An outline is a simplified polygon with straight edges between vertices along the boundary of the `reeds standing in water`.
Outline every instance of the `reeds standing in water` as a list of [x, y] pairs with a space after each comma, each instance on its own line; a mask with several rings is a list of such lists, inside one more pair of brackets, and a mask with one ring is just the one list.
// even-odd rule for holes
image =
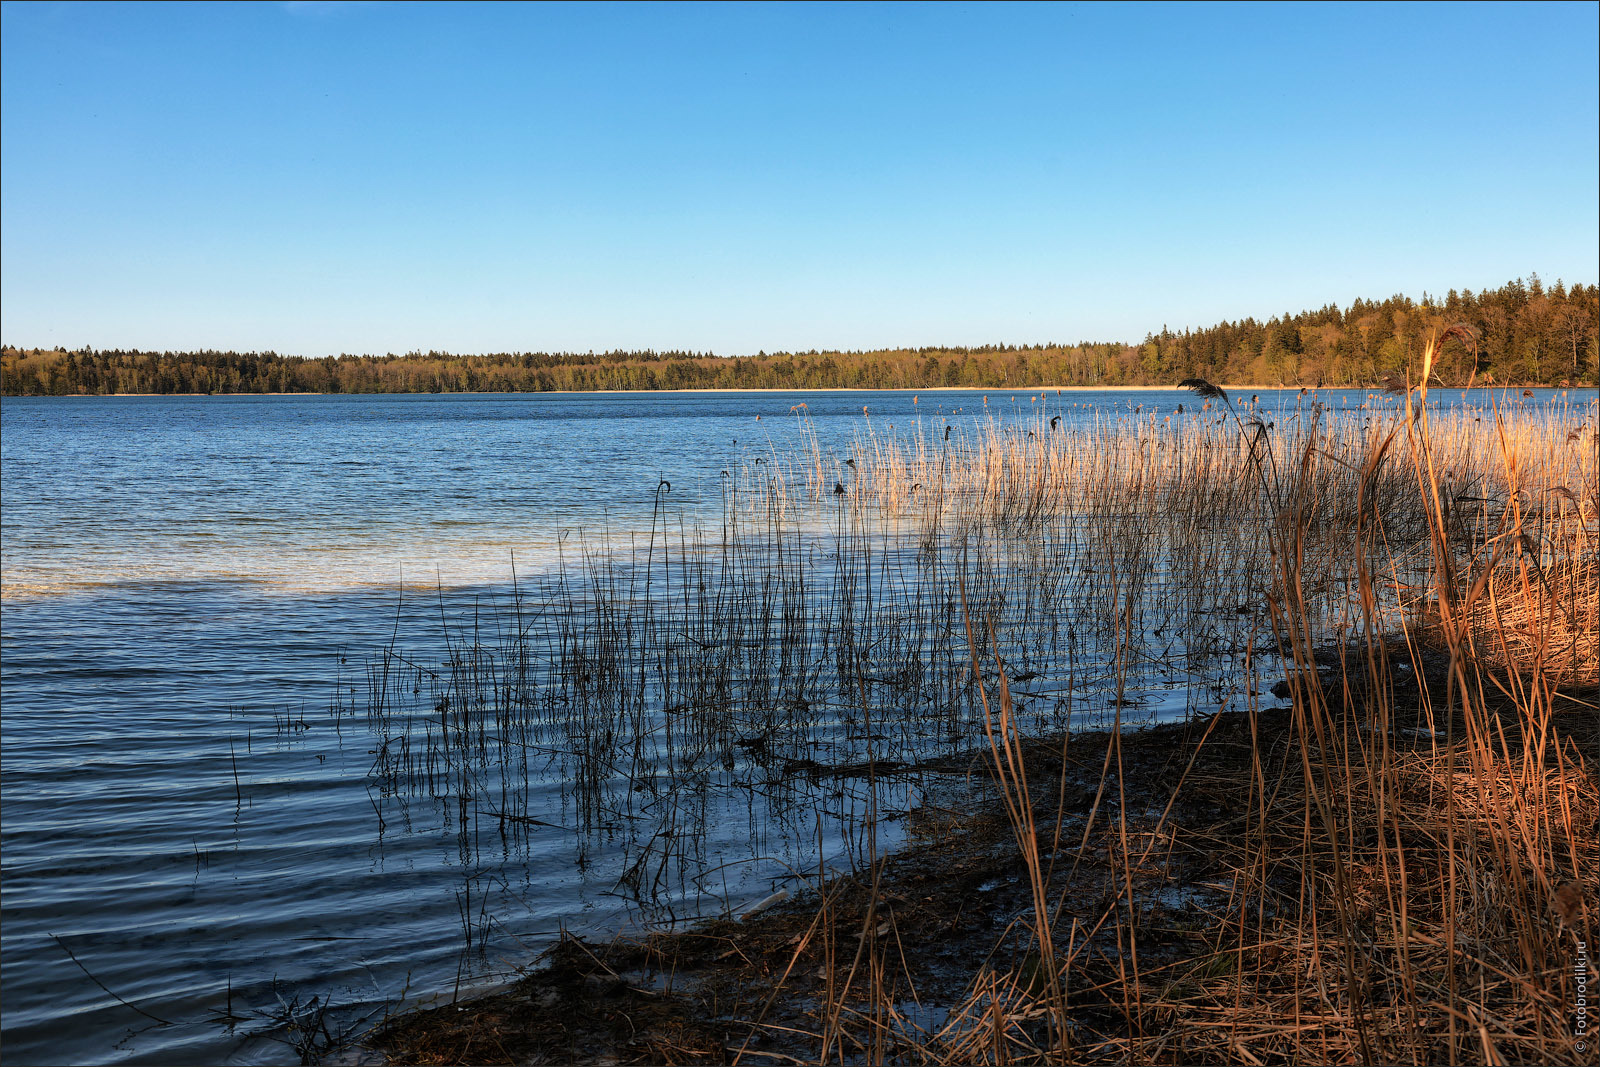
[[[1203, 382], [1201, 412], [1127, 417], [1066, 431], [1052, 419], [892, 438], [867, 431], [844, 457], [809, 448], [729, 470], [718, 522], [702, 525], [664, 506], [628, 552], [576, 549], [553, 576], [519, 586], [454, 633], [447, 661], [433, 674], [388, 649], [370, 667], [367, 708], [381, 742], [373, 776], [391, 793], [426, 792], [456, 807], [464, 836], [486, 810], [502, 840], [540, 821], [527, 806], [529, 776], [552, 762], [561, 766], [580, 834], [624, 827], [629, 843], [623, 883], [642, 900], [685, 893], [706, 864], [695, 834], [712, 794], [735, 780], [773, 802], [765, 818], [829, 818], [865, 845], [890, 774], [938, 752], [985, 747], [1026, 859], [1035, 902], [1017, 974], [989, 977], [937, 1032], [892, 1039], [931, 1061], [1223, 1059], [1415, 1062], [1580, 1061], [1563, 1013], [1572, 993], [1567, 944], [1545, 905], [1563, 891], [1595, 899], [1593, 759], [1556, 728], [1574, 701], [1594, 709], [1597, 512], [1594, 406], [1429, 409], [1429, 348], [1418, 389], [1353, 411], [1325, 412], [1314, 401], [1265, 419]], [[1127, 724], [1149, 692], [1181, 693], [1182, 707], [1239, 711], [1256, 740], [1263, 662], [1281, 679], [1291, 710], [1288, 743], [1253, 749], [1243, 771], [1244, 822], [1225, 850], [1229, 887], [1208, 965], [1181, 988], [1140, 975], [1138, 871], [1148, 860], [1121, 802], [1103, 829], [1118, 839], [1124, 900], [1103, 918], [1096, 944], [1120, 946], [1117, 994], [1126, 1030], [1089, 1048], [1073, 1036], [1074, 975], [1089, 941], [1075, 923], [1063, 930], [1060, 870], [1028, 851], [1063, 815], [1027, 788], [1021, 739]], [[851, 1040], [885, 1055], [883, 986], [829, 982], [831, 1003], [873, 1009], [821, 1012], [820, 1054], [837, 1057], [847, 1019], [879, 1018]], [[1394, 696], [1397, 673], [1429, 677], [1430, 641], [1449, 666], [1413, 705]], [[1123, 781], [1113, 729], [1100, 788]]]

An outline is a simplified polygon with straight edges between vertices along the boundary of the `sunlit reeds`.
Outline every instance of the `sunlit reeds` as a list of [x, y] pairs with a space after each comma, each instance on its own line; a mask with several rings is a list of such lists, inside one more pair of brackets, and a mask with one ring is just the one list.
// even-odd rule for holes
[[[844, 455], [808, 446], [729, 470], [719, 515], [680, 515], [663, 491], [654, 524], [623, 554], [573, 548], [562, 569], [454, 625], [446, 662], [424, 669], [391, 649], [373, 660], [367, 700], [381, 792], [423, 792], [458, 811], [463, 832], [487, 810], [503, 837], [538, 819], [520, 799], [538, 766], [560, 765], [579, 834], [620, 828], [628, 842], [621, 885], [642, 903], [686, 892], [708, 863], [694, 842], [711, 796], [738, 784], [770, 802], [760, 819], [810, 818], [855, 841], [870, 891], [850, 959], [835, 952], [837, 899], [819, 872], [820, 919], [801, 946], [829, 945], [815, 1035], [818, 1059], [913, 1057], [935, 1062], [1217, 1059], [1228, 1062], [1586, 1062], [1567, 1026], [1571, 930], [1593, 934], [1595, 819], [1596, 532], [1600, 524], [1595, 405], [1436, 408], [1402, 385], [1403, 396], [1330, 412], [1309, 395], [1291, 412], [1264, 413], [1207, 385], [1186, 414], [1130, 416], [1072, 429], [1051, 418], [964, 428], [938, 420], [897, 436], [864, 429]], [[1027, 872], [1029, 908], [1006, 933], [1016, 951], [981, 971], [936, 1027], [911, 1026], [894, 994], [894, 949], [877, 909], [877, 810], [922, 762], [960, 750], [983, 753]], [[1169, 797], [1146, 812], [1130, 797], [1120, 738], [1158, 692], [1194, 724]], [[1184, 857], [1214, 888], [1205, 945], [1189, 959], [1151, 956], [1153, 912]], [[1066, 810], [1068, 739], [1106, 730], [1087, 811]], [[1081, 865], [1102, 856], [1104, 905], [1084, 911]], [[1229, 795], [1227, 834], [1195, 819], [1199, 796]], [[1264, 708], [1273, 681], [1285, 708]]]

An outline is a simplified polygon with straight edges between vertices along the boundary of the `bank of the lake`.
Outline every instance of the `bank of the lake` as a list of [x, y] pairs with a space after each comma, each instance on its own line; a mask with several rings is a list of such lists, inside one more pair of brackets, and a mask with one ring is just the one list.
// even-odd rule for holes
[[[1426, 892], [1399, 893], [1385, 874], [1384, 813], [1359, 807], [1344, 827], [1346, 853], [1304, 836], [1302, 815], [1316, 804], [1291, 762], [1307, 739], [1288, 693], [1243, 710], [1116, 736], [1104, 732], [1026, 740], [1009, 767], [998, 751], [977, 750], [924, 769], [942, 782], [912, 815], [908, 841], [867, 872], [796, 879], [791, 894], [755, 911], [668, 933], [563, 938], [505, 988], [396, 1014], [347, 1044], [404, 1064], [509, 1063], [768, 1064], [883, 1057], [886, 1062], [1094, 1062], [1390, 1062], [1405, 1048], [1442, 1062], [1457, 1041], [1509, 1062], [1593, 1063], [1570, 1035], [1539, 1033], [1529, 1006], [1555, 1017], [1577, 1000], [1572, 978], [1547, 960], [1534, 994], [1512, 973], [1498, 973], [1469, 999], [1506, 1022], [1489, 1034], [1451, 1035], [1450, 956], [1482, 959], [1481, 941], [1448, 948], [1452, 921], [1494, 922], [1495, 902], [1448, 914]], [[1455, 767], [1471, 762], [1423, 694], [1447, 689], [1449, 656], [1435, 632], [1380, 650], [1398, 673], [1386, 743], [1409, 781], [1390, 819], [1492, 835], [1484, 811], [1459, 822], [1450, 805], [1463, 795]], [[1600, 851], [1600, 792], [1581, 755], [1600, 746], [1591, 681], [1559, 695], [1547, 727], [1568, 778], [1570, 844], [1587, 856]], [[1593, 927], [1594, 878], [1580, 863], [1541, 897], [1531, 922], [1549, 930], [1557, 951], [1573, 949]], [[1056, 989], [1042, 978], [1034, 886], [1042, 885], [1060, 941]], [[1036, 873], [1007, 777], [1020, 769], [1029, 784]], [[1450, 861], [1444, 840], [1418, 841], [1408, 860], [1412, 876]], [[1321, 656], [1319, 684], [1338, 689], [1358, 648]], [[1413, 1015], [1375, 1001], [1372, 990], [1406, 990], [1433, 1009]], [[1341, 952], [1352, 933], [1364, 947], [1353, 973]], [[1328, 892], [1342, 862], [1350, 900]], [[1070, 1039], [1051, 1032], [1050, 1014], [1060, 1010]], [[1321, 881], [1324, 892], [1307, 895], [1306, 878]], [[1379, 711], [1360, 701], [1354, 715]], [[1515, 720], [1509, 701], [1495, 711]]]

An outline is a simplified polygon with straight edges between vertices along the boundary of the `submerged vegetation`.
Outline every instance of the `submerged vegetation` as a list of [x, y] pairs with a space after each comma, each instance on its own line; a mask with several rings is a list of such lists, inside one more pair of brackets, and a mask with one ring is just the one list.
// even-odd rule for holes
[[1600, 288], [1580, 284], [1546, 287], [1536, 276], [1477, 293], [1452, 290], [1441, 298], [1424, 294], [1420, 304], [1402, 295], [1288, 314], [1261, 321], [1249, 318], [1201, 329], [1151, 334], [1141, 342], [931, 347], [860, 352], [795, 352], [724, 358], [695, 352], [515, 353], [458, 356], [440, 352], [310, 358], [266, 352], [164, 352], [4, 348], [0, 353], [0, 391], [7, 395], [105, 395], [109, 394], [522, 392], [598, 390], [892, 388], [1165, 385], [1190, 376], [1260, 384], [1371, 386], [1417, 362], [1429, 337], [1448, 323], [1467, 322], [1477, 333], [1477, 346], [1454, 346], [1442, 354], [1434, 373], [1447, 385], [1594, 383], [1600, 340]]
[[[1596, 648], [1600, 498], [1595, 405], [1433, 409], [1426, 394], [1443, 346], [1427, 342], [1416, 387], [1354, 412], [1327, 413], [1312, 400], [1270, 419], [1202, 379], [1190, 412], [1068, 431], [1045, 419], [965, 436], [939, 427], [912, 439], [862, 435], [848, 455], [776, 455], [727, 472], [720, 523], [696, 526], [666, 506], [629, 551], [574, 549], [568, 568], [486, 607], [435, 665], [388, 648], [370, 662], [362, 705], [376, 735], [375, 807], [425, 795], [459, 819], [464, 849], [509, 843], [540, 821], [524, 802], [530, 760], [559, 767], [575, 832], [624, 845], [618, 887], [641, 907], [646, 931], [602, 945], [565, 937], [521, 984], [503, 994], [392, 1019], [373, 1039], [404, 1062], [1502, 1062], [1595, 1063], [1575, 1026], [1580, 943], [1594, 944], [1597, 881]], [[733, 789], [764, 798], [766, 813], [846, 844], [850, 866], [794, 870], [788, 891], [698, 926], [654, 925], [713, 889], [716, 863], [699, 848], [715, 797]], [[886, 854], [877, 836], [899, 817], [906, 828]]]

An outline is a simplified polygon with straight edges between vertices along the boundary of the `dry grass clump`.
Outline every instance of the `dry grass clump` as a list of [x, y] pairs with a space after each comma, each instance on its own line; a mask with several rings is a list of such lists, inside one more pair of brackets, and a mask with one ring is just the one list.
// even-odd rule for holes
[[1473, 608], [1467, 629], [1474, 659], [1499, 669], [1520, 674], [1519, 665], [1525, 665], [1546, 685], [1595, 688], [1600, 664], [1600, 565], [1592, 554], [1543, 568], [1526, 559], [1496, 569]]
[[[1517, 759], [1474, 759], [1469, 741], [1443, 751], [1434, 743], [1394, 743], [1382, 761], [1379, 779], [1306, 776], [1287, 768], [1267, 802], [1256, 796], [1239, 845], [1221, 844], [1219, 857], [1234, 872], [1234, 893], [1215, 947], [1231, 960], [1224, 971], [1163, 1000], [1169, 1009], [1162, 1040], [1180, 1042], [1187, 1062], [1473, 1063], [1593, 1062], [1575, 1048], [1571, 1026], [1573, 933], [1550, 905], [1564, 885], [1593, 900], [1594, 866], [1581, 860], [1599, 848], [1593, 768], [1580, 754], [1596, 737], [1576, 713], [1553, 722], [1566, 741], [1539, 766]], [[1334, 752], [1315, 748], [1310, 755], [1314, 770]]]

